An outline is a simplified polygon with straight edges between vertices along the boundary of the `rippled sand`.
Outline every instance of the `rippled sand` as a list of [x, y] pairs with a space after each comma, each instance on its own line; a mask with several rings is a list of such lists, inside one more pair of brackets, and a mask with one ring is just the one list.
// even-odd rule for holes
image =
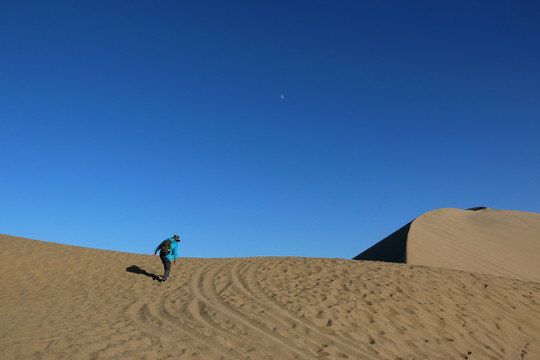
[[356, 260], [274, 257], [218, 259], [181, 258], [172, 270], [172, 279], [164, 285], [157, 280], [163, 269], [158, 257], [75, 247], [0, 235], [1, 272], [0, 317], [0, 358], [7, 359], [440, 359], [540, 359], [540, 283], [469, 272], [430, 267]]

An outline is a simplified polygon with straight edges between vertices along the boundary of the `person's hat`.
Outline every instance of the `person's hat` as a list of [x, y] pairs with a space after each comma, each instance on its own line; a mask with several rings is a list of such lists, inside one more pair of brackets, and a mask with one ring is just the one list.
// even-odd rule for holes
[[180, 241], [180, 240], [178, 235], [174, 235], [173, 237], [176, 241]]

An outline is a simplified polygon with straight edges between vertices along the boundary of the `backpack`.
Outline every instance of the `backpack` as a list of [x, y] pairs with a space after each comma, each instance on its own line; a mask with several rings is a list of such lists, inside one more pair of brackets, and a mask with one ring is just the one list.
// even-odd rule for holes
[[162, 256], [169, 255], [171, 248], [172, 241], [168, 239], [162, 242], [160, 246], [160, 255]]

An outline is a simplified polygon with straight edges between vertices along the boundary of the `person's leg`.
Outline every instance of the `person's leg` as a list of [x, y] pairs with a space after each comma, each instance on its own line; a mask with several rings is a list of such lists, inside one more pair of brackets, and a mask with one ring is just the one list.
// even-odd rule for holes
[[167, 257], [163, 256], [161, 259], [163, 263], [164, 267], [164, 273], [162, 281], [165, 281], [169, 276], [169, 274], [171, 266], [171, 262]]

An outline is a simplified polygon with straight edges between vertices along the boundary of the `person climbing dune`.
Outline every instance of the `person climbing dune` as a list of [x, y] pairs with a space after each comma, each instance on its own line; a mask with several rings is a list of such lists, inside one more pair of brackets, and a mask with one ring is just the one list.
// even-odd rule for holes
[[174, 235], [173, 237], [166, 239], [159, 244], [154, 251], [153, 255], [155, 256], [159, 250], [161, 260], [163, 264], [164, 268], [164, 274], [161, 282], [165, 283], [170, 276], [171, 263], [173, 260], [175, 265], [176, 264], [178, 256], [177, 250], [180, 239], [178, 235]]

